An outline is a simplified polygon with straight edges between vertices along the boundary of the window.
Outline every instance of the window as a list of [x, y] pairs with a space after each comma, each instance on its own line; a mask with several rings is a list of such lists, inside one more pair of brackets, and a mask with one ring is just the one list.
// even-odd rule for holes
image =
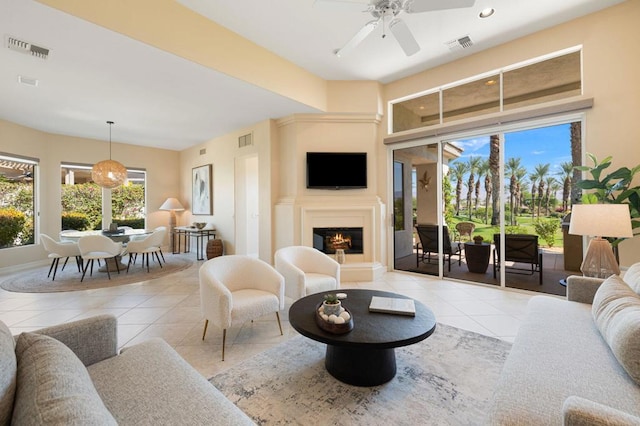
[[35, 188], [35, 179], [39, 159], [32, 159], [0, 153], [0, 248], [6, 248], [34, 244], [34, 238], [36, 225]]
[[394, 161], [394, 191], [393, 189], [394, 197], [394, 228], [397, 232], [405, 229], [404, 200], [404, 165], [402, 162]]
[[[103, 211], [103, 203], [109, 201], [103, 198], [103, 189], [91, 180], [91, 165], [69, 164], [61, 164], [61, 177], [62, 229], [75, 229], [79, 230], [102, 229]], [[129, 226], [136, 229], [145, 227], [145, 196], [146, 174], [145, 170], [128, 170], [127, 181], [121, 186], [110, 190], [111, 222], [116, 223], [121, 226]]]
[[392, 111], [391, 126], [393, 133], [452, 122], [457, 120], [489, 114], [566, 98], [582, 94], [581, 75], [581, 50], [574, 51], [535, 61], [530, 61], [525, 64], [517, 64], [460, 82], [428, 90], [412, 97], [390, 102]]

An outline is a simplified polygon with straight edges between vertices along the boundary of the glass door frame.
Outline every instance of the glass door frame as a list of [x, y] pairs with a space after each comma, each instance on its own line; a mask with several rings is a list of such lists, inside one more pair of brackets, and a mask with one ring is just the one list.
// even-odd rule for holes
[[[499, 157], [500, 195], [499, 199], [500, 213], [500, 237], [501, 245], [504, 246], [505, 222], [505, 208], [506, 202], [503, 192], [503, 186], [505, 174], [505, 133], [530, 130], [538, 128], [577, 122], [581, 122], [582, 132], [582, 143], [581, 163], [586, 164], [586, 111], [570, 112], [547, 117], [520, 121], [494, 126], [439, 136], [423, 137], [392, 144], [387, 147], [388, 185], [387, 200], [393, 200], [393, 171], [394, 151], [407, 148], [434, 144], [438, 144], [437, 183], [437, 223], [440, 230], [438, 245], [439, 249], [438, 264], [438, 274], [436, 278], [456, 281], [469, 282], [465, 280], [461, 280], [444, 276], [443, 241], [442, 228], [444, 224], [443, 197], [443, 146], [452, 140], [467, 139], [499, 134], [500, 146]], [[388, 238], [388, 258], [393, 272], [403, 272], [394, 268], [394, 238]], [[393, 204], [388, 212], [391, 218], [388, 229], [392, 237], [395, 233], [393, 214]], [[500, 268], [499, 287], [507, 289], [504, 268]], [[500, 264], [504, 264], [504, 251], [500, 252]]]

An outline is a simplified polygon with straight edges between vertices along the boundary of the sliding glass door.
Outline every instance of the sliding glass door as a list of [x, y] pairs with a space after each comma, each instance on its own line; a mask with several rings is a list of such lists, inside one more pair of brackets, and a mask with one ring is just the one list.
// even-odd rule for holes
[[393, 151], [394, 257], [394, 269], [555, 294], [566, 294], [561, 280], [579, 268], [582, 253], [581, 238], [568, 235], [568, 216], [572, 205], [579, 197], [574, 184], [579, 176], [574, 167], [582, 163], [581, 121], [568, 119], [545, 125], [534, 125], [500, 129], [487, 134], [470, 135], [455, 139], [419, 142]]

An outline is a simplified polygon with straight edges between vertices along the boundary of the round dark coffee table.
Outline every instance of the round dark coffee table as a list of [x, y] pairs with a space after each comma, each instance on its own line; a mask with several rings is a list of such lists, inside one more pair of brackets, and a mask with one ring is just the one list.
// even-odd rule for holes
[[327, 371], [337, 379], [345, 383], [358, 386], [376, 386], [387, 382], [395, 376], [396, 372], [395, 348], [416, 343], [429, 337], [435, 331], [436, 321], [433, 312], [422, 303], [415, 301], [416, 317], [403, 315], [369, 312], [369, 306], [372, 296], [406, 298], [408, 297], [380, 290], [339, 290], [348, 296], [341, 302], [352, 313], [354, 324], [353, 330], [345, 334], [333, 334], [323, 330], [316, 324], [315, 315], [316, 306], [322, 302], [324, 294], [336, 292], [325, 292], [309, 295], [294, 302], [289, 311], [289, 320], [293, 328], [301, 334], [311, 339], [327, 344], [325, 363]]

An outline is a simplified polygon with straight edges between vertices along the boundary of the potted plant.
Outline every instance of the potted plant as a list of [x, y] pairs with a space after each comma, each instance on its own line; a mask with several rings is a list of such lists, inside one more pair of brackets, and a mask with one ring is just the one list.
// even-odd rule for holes
[[473, 237], [473, 240], [475, 244], [482, 244], [482, 243], [484, 239], [481, 235], [477, 235]]
[[337, 316], [340, 314], [341, 302], [335, 294], [324, 294], [323, 309], [324, 313], [329, 316], [333, 314]]

